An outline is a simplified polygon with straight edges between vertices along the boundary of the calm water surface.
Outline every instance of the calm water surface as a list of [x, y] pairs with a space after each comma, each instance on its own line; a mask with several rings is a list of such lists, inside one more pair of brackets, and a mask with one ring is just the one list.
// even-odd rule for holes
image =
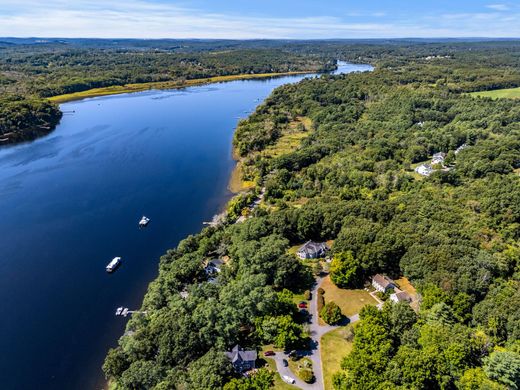
[[[245, 80], [172, 91], [154, 91], [83, 100], [61, 105], [65, 115], [56, 130], [46, 137], [22, 145], [0, 148], [0, 388], [5, 389], [96, 389], [104, 387], [100, 368], [106, 353], [124, 331], [126, 319], [114, 316], [115, 307], [122, 306], [139, 308], [148, 283], [156, 276], [159, 256], [188, 234], [199, 231], [202, 223], [221, 209], [230, 196], [227, 185], [234, 163], [231, 157], [231, 140], [238, 118], [247, 116], [276, 86], [300, 80], [302, 75], [265, 80]], [[123, 265], [112, 276], [106, 273], [104, 267], [115, 255], [123, 258]], [[369, 66], [342, 64], [340, 72], [370, 70]], [[143, 213], [153, 219], [146, 230], [138, 230], [137, 223]]]

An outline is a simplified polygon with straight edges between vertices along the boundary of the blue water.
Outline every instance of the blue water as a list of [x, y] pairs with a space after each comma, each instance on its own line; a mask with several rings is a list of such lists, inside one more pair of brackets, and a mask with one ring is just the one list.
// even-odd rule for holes
[[[199, 231], [203, 223], [221, 209], [230, 196], [227, 186], [234, 163], [231, 156], [231, 140], [238, 118], [247, 116], [276, 86], [300, 80], [302, 75], [264, 80], [246, 80], [168, 91], [154, 91], [97, 98], [63, 104], [64, 117], [57, 129], [47, 136], [32, 142], [0, 149], [0, 385], [2, 389], [96, 389], [104, 387], [101, 366], [106, 353], [124, 331], [126, 319], [113, 316], [117, 306], [139, 307], [148, 284], [156, 276], [159, 256], [187, 235]], [[122, 266], [112, 275], [106, 273], [104, 267], [115, 255], [123, 258]], [[339, 72], [370, 70], [368, 66], [343, 64]], [[148, 228], [139, 231], [137, 224], [143, 213], [152, 219]]]

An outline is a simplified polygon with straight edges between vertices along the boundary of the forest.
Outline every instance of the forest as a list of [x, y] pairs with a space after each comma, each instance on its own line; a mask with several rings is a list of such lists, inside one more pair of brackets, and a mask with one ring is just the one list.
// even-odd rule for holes
[[[377, 66], [373, 72], [311, 78], [276, 89], [236, 130], [233, 143], [242, 164], [244, 179], [256, 184], [255, 188], [232, 199], [226, 221], [187, 238], [160, 258], [158, 278], [151, 283], [141, 306], [148, 315], [132, 317], [117, 347], [110, 350], [102, 368], [114, 389], [267, 389], [273, 386], [273, 373], [264, 368], [248, 378], [236, 375], [223, 353], [237, 344], [254, 349], [270, 344], [290, 351], [308, 343], [308, 332], [294, 304], [294, 297], [309, 289], [319, 269], [299, 260], [289, 249], [308, 240], [333, 240], [334, 281], [349, 286], [360, 286], [375, 273], [407, 277], [417, 287], [422, 300], [417, 313], [406, 304], [386, 305], [380, 310], [366, 305], [354, 330], [352, 352], [345, 356], [333, 379], [334, 389], [520, 389], [520, 101], [471, 97], [468, 92], [520, 85], [519, 42], [424, 43], [396, 42], [388, 44], [332, 42], [319, 49], [304, 42], [293, 47], [294, 53], [321, 50], [321, 55], [336, 55], [339, 59], [367, 61]], [[313, 126], [295, 148], [282, 153], [269, 153], [289, 132], [300, 129], [304, 117]], [[435, 167], [429, 177], [418, 175], [413, 169], [439, 152], [446, 153], [445, 167]], [[204, 269], [205, 261], [215, 258], [227, 259], [217, 279], [210, 279]], [[265, 193], [261, 206], [251, 212], [247, 207], [263, 187]], [[235, 223], [239, 215], [249, 215], [243, 223]]]
[[43, 42], [19, 39], [2, 39], [0, 45], [0, 145], [34, 138], [47, 133], [56, 127], [62, 117], [58, 106], [46, 99], [53, 96], [89, 90], [95, 88], [117, 86], [133, 83], [142, 83], [168, 81], [179, 81], [219, 76], [246, 74], [279, 73], [298, 71], [321, 72], [335, 69], [335, 62], [325, 55], [305, 55], [287, 51], [282, 48], [256, 47], [252, 45], [245, 47], [228, 47], [219, 42], [208, 42], [202, 46], [190, 42], [178, 41], [173, 45], [168, 41], [149, 41], [75, 40], [52, 40]]

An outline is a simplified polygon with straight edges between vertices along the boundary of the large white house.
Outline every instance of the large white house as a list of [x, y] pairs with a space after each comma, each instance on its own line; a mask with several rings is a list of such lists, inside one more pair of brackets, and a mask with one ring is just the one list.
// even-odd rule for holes
[[395, 288], [395, 284], [394, 281], [386, 276], [380, 274], [376, 274], [372, 279], [372, 285], [376, 290], [381, 292], [384, 293], [388, 290], [392, 288]]
[[435, 153], [432, 157], [431, 163], [432, 165], [439, 164], [443, 164], [445, 159], [446, 154], [442, 152], [437, 152], [439, 153]]
[[415, 168], [415, 172], [423, 176], [429, 176], [433, 171], [432, 167], [428, 164], [423, 164]]
[[297, 252], [297, 256], [301, 259], [320, 258], [324, 256], [329, 249], [325, 243], [320, 243], [309, 241], [299, 248]]

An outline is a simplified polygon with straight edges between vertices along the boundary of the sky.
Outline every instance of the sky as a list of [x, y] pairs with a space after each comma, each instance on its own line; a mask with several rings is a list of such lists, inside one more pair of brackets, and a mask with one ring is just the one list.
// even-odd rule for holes
[[520, 37], [520, 0], [496, 1], [472, 0], [301, 0], [68, 0], [0, 0], [0, 37], [86, 37], [109, 38], [218, 38], [241, 39], [267, 38], [272, 39], [394, 38], [415, 37]]

